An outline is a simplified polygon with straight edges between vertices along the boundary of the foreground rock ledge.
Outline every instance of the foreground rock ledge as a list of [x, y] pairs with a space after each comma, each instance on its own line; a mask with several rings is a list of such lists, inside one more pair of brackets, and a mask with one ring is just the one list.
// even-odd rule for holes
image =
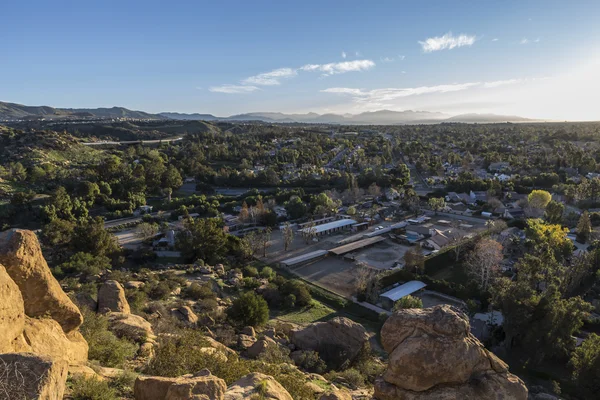
[[381, 331], [381, 338], [384, 349], [389, 353], [388, 367], [382, 377], [375, 382], [375, 397], [380, 400], [464, 399], [469, 400], [503, 399], [526, 400], [528, 393], [526, 386], [518, 377], [509, 373], [507, 365], [484, 347], [470, 332], [469, 321], [462, 312], [450, 306], [445, 305], [426, 309], [415, 309], [403, 310], [392, 315], [386, 322]]
[[3, 377], [1, 387], [3, 391], [0, 395], [0, 399], [8, 393], [10, 399], [62, 400], [65, 389], [65, 384], [67, 377], [67, 371], [68, 365], [66, 361], [62, 360], [54, 360], [49, 357], [28, 353], [7, 353], [5, 354], [0, 354], [0, 377]]

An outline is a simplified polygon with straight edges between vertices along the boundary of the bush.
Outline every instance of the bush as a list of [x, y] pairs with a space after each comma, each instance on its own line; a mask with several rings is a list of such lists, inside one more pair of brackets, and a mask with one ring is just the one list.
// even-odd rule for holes
[[91, 378], [77, 377], [72, 380], [71, 385], [71, 398], [74, 400], [118, 400], [119, 398], [115, 389], [109, 386], [109, 382], [95, 378]]
[[256, 268], [252, 266], [246, 266], [243, 271], [243, 275], [247, 277], [257, 277], [259, 274], [257, 268]]
[[201, 284], [197, 283], [193, 283], [183, 291], [186, 298], [192, 299], [197, 301], [203, 299], [216, 299], [216, 294], [212, 290], [211, 285], [208, 283]]
[[300, 357], [296, 361], [296, 365], [304, 370], [308, 371], [308, 372], [321, 374], [326, 371], [327, 366], [325, 362], [320, 358], [318, 352], [312, 351], [304, 351]]
[[122, 367], [125, 361], [133, 358], [137, 352], [138, 346], [125, 339], [120, 339], [108, 330], [108, 321], [105, 316], [96, 313], [84, 307], [81, 310], [84, 317], [84, 321], [80, 328], [82, 334], [88, 343], [89, 348], [88, 359], [99, 361], [102, 366], [113, 367]]
[[126, 294], [127, 300], [133, 313], [137, 314], [141, 314], [146, 305], [148, 301], [148, 295], [144, 292], [139, 290], [133, 289], [127, 289]]
[[296, 303], [296, 296], [293, 294], [287, 294], [289, 295], [285, 296], [283, 303], [283, 306], [286, 308], [291, 308], [295, 307]]
[[229, 318], [236, 323], [242, 326], [258, 326], [263, 325], [268, 321], [269, 315], [269, 310], [267, 302], [263, 298], [258, 296], [253, 292], [247, 292], [234, 301], [231, 307], [227, 311]]
[[261, 270], [260, 275], [263, 279], [264, 278], [271, 280], [275, 277], [275, 273], [271, 267], [266, 266]]
[[292, 280], [288, 281], [280, 287], [280, 290], [283, 295], [293, 294], [296, 298], [295, 304], [300, 307], [303, 307], [309, 305], [312, 299], [312, 297], [306, 285], [302, 282], [298, 280]]
[[352, 388], [359, 388], [365, 386], [365, 380], [362, 374], [356, 368], [350, 368], [346, 370], [341, 372], [332, 371], [326, 374], [325, 378], [335, 383], [335, 382], [348, 384]]
[[173, 290], [166, 281], [156, 282], [152, 284], [146, 285], [148, 295], [151, 299], [156, 300], [166, 300], [170, 295]]
[[414, 297], [410, 295], [408, 295], [395, 302], [393, 309], [395, 311], [396, 311], [404, 309], [419, 308], [423, 308], [423, 304], [421, 299], [417, 297]]

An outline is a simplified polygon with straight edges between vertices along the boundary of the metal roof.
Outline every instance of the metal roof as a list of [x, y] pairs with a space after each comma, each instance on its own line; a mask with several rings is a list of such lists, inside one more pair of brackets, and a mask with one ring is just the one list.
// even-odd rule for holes
[[379, 242], [385, 240], [385, 238], [380, 236], [364, 239], [354, 242], [335, 248], [328, 250], [332, 253], [336, 255], [340, 255], [345, 254], [350, 252]]
[[410, 281], [404, 284], [394, 288], [382, 294], [381, 293], [381, 297], [385, 297], [393, 301], [396, 301], [421, 289], [427, 286], [426, 284], [420, 281], [414, 281]]
[[281, 261], [281, 264], [284, 264], [288, 266], [291, 266], [299, 264], [316, 258], [327, 255], [328, 251], [326, 250], [319, 250], [311, 252], [305, 254], [288, 259]]
[[[323, 232], [330, 230], [347, 226], [352, 225], [357, 223], [357, 221], [350, 219], [342, 219], [319, 225], [315, 225], [313, 228], [314, 230], [313, 232], [317, 234]], [[309, 227], [299, 230], [302, 232], [309, 232], [307, 231], [312, 228]]]

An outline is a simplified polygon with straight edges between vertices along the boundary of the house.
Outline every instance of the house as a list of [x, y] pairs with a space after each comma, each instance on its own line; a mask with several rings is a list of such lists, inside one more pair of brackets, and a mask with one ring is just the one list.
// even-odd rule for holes
[[138, 207], [138, 209], [133, 212], [134, 216], [137, 216], [151, 213], [153, 208], [152, 206], [145, 205], [143, 206]]
[[525, 213], [524, 210], [519, 207], [515, 207], [517, 208], [506, 209], [503, 215], [503, 218], [508, 219], [521, 219], [525, 217]]
[[500, 174], [496, 173], [494, 176], [495, 179], [501, 182], [506, 182], [511, 180], [513, 178], [509, 175], [503, 174], [504, 173]]
[[441, 231], [434, 229], [432, 233], [434, 234], [425, 241], [426, 247], [432, 248], [434, 250], [440, 250], [446, 246], [450, 243], [451, 239], [447, 236]]
[[469, 197], [473, 203], [478, 201], [481, 202], [487, 202], [488, 198], [488, 195], [486, 191], [470, 191]]
[[420, 291], [427, 286], [425, 283], [418, 281], [411, 281], [395, 287], [385, 292], [380, 295], [380, 300], [382, 304], [383, 308], [390, 310], [394, 307], [395, 302], [406, 296]]
[[153, 246], [154, 250], [172, 250], [175, 246], [175, 231], [173, 230], [168, 230], [163, 237], [153, 242]]

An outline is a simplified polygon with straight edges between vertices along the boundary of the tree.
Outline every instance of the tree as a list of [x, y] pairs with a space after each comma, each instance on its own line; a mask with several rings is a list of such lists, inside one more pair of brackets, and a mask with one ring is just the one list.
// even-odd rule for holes
[[412, 247], [406, 251], [403, 257], [406, 268], [415, 272], [416, 273], [423, 273], [424, 269], [425, 258], [419, 245]]
[[250, 217], [248, 205], [247, 204], [245, 200], [242, 204], [240, 212], [238, 216], [238, 218], [240, 222], [244, 222], [248, 221]]
[[474, 248], [468, 256], [466, 264], [470, 274], [476, 281], [480, 289], [484, 291], [488, 290], [490, 285], [498, 274], [499, 270], [499, 265], [503, 258], [502, 245], [496, 241], [491, 239], [483, 238], [476, 244]]
[[83, 252], [78, 252], [71, 257], [68, 262], [64, 263], [59, 266], [60, 270], [65, 273], [81, 273], [85, 276], [96, 275], [105, 270], [110, 268], [111, 264], [109, 258], [104, 256], [94, 256], [91, 254]]
[[585, 243], [589, 240], [592, 230], [591, 222], [587, 211], [584, 211], [579, 220], [577, 226], [577, 241], [581, 243]]
[[183, 185], [183, 181], [180, 173], [178, 169], [173, 165], [169, 164], [162, 176], [162, 188], [166, 189], [168, 194], [168, 201], [171, 202], [171, 195], [172, 191], [178, 189]]
[[22, 182], [26, 180], [27, 178], [27, 171], [23, 165], [19, 162], [15, 162], [17, 163], [11, 163], [10, 166], [10, 172], [13, 180], [15, 181]]
[[563, 219], [564, 207], [563, 203], [551, 200], [546, 207], [544, 215], [546, 222], [553, 224], [560, 224]]
[[573, 368], [573, 379], [582, 398], [595, 398], [600, 390], [600, 336], [592, 332], [584, 341], [572, 354], [570, 363]]
[[406, 295], [394, 303], [393, 311], [398, 311], [403, 309], [422, 308], [423, 308], [423, 304], [421, 299], [417, 297], [414, 297], [410, 295]]
[[272, 232], [271, 228], [267, 227], [267, 228], [263, 229], [260, 234], [261, 241], [263, 253], [263, 257], [266, 257], [266, 253], [267, 249], [271, 245], [270, 241], [271, 237], [271, 232]]
[[308, 209], [306, 205], [299, 196], [292, 196], [289, 201], [284, 204], [286, 211], [291, 219], [296, 219], [301, 218], [305, 216]]
[[428, 201], [428, 205], [436, 214], [440, 211], [444, 209], [446, 206], [445, 199], [442, 197], [438, 198], [430, 198]]
[[184, 223], [184, 231], [177, 235], [176, 240], [176, 246], [182, 253], [182, 255], [187, 261], [192, 262], [198, 259], [201, 259], [211, 264], [215, 264], [221, 261], [228, 254], [229, 246], [228, 238], [222, 227], [222, 220], [215, 218], [206, 218], [202, 219], [187, 219]]
[[315, 215], [327, 215], [335, 213], [341, 204], [341, 200], [333, 200], [327, 193], [323, 192], [318, 195], [311, 198], [311, 206], [314, 211]]
[[527, 219], [526, 236], [534, 252], [543, 252], [549, 249], [553, 252], [557, 260], [561, 260], [571, 255], [573, 250], [573, 245], [571, 240], [567, 236], [569, 230], [558, 225], [554, 224], [546, 224], [540, 219]]
[[370, 196], [377, 197], [378, 197], [382, 194], [381, 189], [375, 182], [369, 186], [367, 190]]
[[317, 231], [315, 223], [311, 221], [302, 229], [301, 230], [301, 235], [305, 242], [305, 244], [309, 244], [312, 239], [317, 236], [316, 235]]
[[72, 242], [70, 246], [73, 250], [90, 253], [94, 256], [99, 256], [116, 257], [121, 251], [115, 236], [104, 228], [104, 221], [99, 217], [94, 218], [80, 223], [75, 227]]
[[227, 311], [229, 318], [240, 326], [260, 326], [265, 324], [269, 318], [269, 310], [267, 302], [261, 297], [252, 292], [246, 292], [233, 302], [232, 306]]
[[155, 224], [144, 222], [142, 222], [137, 226], [136, 231], [136, 235], [144, 240], [146, 240], [155, 236], [158, 232], [158, 226]]
[[286, 222], [283, 229], [282, 228], [282, 233], [284, 245], [284, 250], [287, 251], [289, 247], [292, 243], [294, 238], [294, 232], [289, 222]]
[[528, 205], [531, 210], [531, 213], [533, 213], [533, 216], [541, 216], [541, 215], [551, 200], [551, 196], [550, 193], [544, 190], [533, 190], [528, 196], [527, 201], [528, 199]]
[[379, 295], [379, 289], [380, 289], [378, 273], [364, 263], [360, 262], [356, 262], [356, 270], [354, 283], [354, 287], [357, 298], [360, 302], [366, 300], [373, 303], [377, 302]]

